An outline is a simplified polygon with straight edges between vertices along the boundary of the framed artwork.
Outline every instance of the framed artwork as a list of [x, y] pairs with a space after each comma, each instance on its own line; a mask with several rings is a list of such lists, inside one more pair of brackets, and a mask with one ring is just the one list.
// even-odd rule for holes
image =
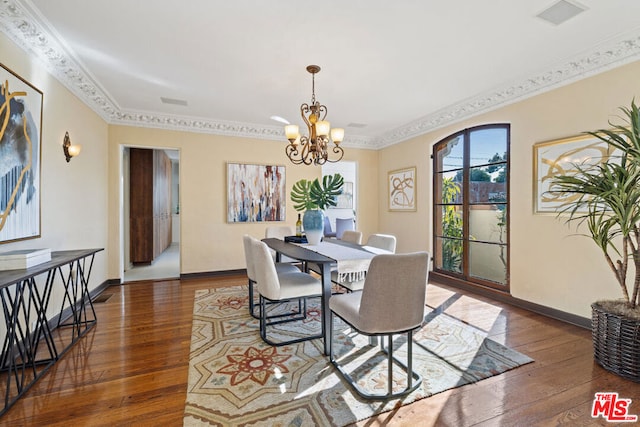
[[411, 167], [407, 168], [388, 172], [389, 211], [416, 211], [416, 167]]
[[227, 163], [227, 223], [238, 223], [272, 221], [284, 221], [286, 212], [286, 193], [285, 166]]
[[549, 141], [533, 144], [533, 208], [535, 214], [556, 214], [561, 207], [566, 203], [573, 201], [580, 196], [557, 192], [553, 192], [552, 178], [557, 175], [570, 175], [577, 172], [576, 165], [583, 167], [594, 166], [607, 160], [612, 154], [608, 145], [595, 137], [587, 135]]
[[337, 202], [336, 206], [329, 207], [332, 209], [353, 209], [353, 188], [354, 182], [344, 182], [341, 194], [337, 196], [336, 201]]
[[0, 189], [0, 243], [41, 237], [41, 192], [40, 188], [41, 170], [41, 137], [43, 102], [43, 93], [2, 64], [0, 64]]

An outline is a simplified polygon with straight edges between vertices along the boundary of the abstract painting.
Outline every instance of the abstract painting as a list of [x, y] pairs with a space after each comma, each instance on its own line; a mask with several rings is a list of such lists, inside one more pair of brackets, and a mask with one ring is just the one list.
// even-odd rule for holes
[[271, 221], [284, 221], [286, 212], [286, 195], [285, 166], [227, 163], [227, 222], [234, 223]]
[[612, 153], [606, 143], [592, 136], [579, 136], [557, 140], [537, 143], [533, 147], [533, 167], [534, 177], [533, 181], [534, 213], [538, 214], [543, 213], [556, 214], [558, 210], [566, 203], [574, 201], [578, 196], [573, 194], [554, 192], [552, 184], [553, 177], [557, 175], [570, 175], [577, 172], [576, 165], [583, 167], [594, 166], [608, 159]]
[[388, 173], [389, 203], [389, 211], [416, 211], [416, 167], [411, 167], [409, 168], [392, 171]]
[[41, 230], [40, 205], [41, 134], [43, 99], [43, 93], [0, 63], [0, 243], [40, 237]]

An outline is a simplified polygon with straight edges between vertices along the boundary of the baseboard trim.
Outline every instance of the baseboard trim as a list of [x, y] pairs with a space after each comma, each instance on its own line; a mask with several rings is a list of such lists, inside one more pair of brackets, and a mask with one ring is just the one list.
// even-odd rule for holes
[[246, 275], [246, 269], [237, 269], [233, 270], [229, 270], [213, 271], [206, 272], [190, 273], [180, 274], [180, 280], [200, 279], [228, 277], [233, 276]]
[[465, 291], [489, 298], [521, 308], [539, 314], [574, 325], [591, 330], [591, 319], [580, 316], [517, 298], [507, 293], [491, 288], [484, 287], [477, 285], [472, 285], [462, 280], [452, 278], [436, 272], [429, 272], [429, 279], [432, 283], [445, 285], [461, 289]]

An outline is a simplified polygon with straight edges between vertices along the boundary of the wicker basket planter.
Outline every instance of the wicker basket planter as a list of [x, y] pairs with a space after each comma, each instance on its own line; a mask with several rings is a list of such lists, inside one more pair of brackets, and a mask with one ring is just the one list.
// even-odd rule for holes
[[618, 375], [636, 382], [640, 382], [640, 321], [605, 311], [600, 305], [595, 302], [592, 306], [592, 332], [594, 347], [594, 357], [596, 362], [605, 369]]

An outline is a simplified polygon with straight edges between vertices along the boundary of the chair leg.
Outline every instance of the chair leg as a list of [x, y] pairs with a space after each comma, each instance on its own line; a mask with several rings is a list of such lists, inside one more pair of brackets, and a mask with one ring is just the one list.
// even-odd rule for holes
[[[249, 309], [250, 313], [252, 317], [259, 320], [261, 316], [260, 312], [261, 308], [261, 304], [258, 304], [258, 312], [256, 315], [255, 308], [256, 305], [254, 301], [254, 284], [256, 283], [250, 280], [248, 281]], [[306, 319], [306, 304], [303, 311], [302, 302], [298, 298], [298, 311], [295, 313], [287, 313], [276, 315], [271, 316], [266, 318], [280, 318], [287, 317], [295, 315], [301, 315]], [[269, 303], [278, 303], [276, 302], [266, 301]]]
[[329, 328], [328, 332], [329, 342], [329, 356], [331, 361], [335, 360], [334, 359], [333, 350], [333, 341], [334, 325], [333, 327], [334, 320], [334, 316], [332, 311], [330, 311], [330, 321], [328, 326]]
[[[360, 397], [366, 400], [384, 400], [396, 398], [404, 396], [412, 392], [418, 388], [422, 382], [422, 377], [417, 373], [412, 370], [413, 347], [412, 344], [413, 336], [412, 331], [407, 331], [408, 343], [407, 363], [406, 365], [393, 355], [393, 335], [386, 335], [388, 339], [388, 348], [384, 349], [384, 336], [380, 336], [381, 351], [387, 355], [388, 371], [387, 370], [388, 379], [387, 394], [379, 394], [369, 393], [357, 384], [357, 380], [352, 377], [337, 361], [333, 353], [333, 312], [331, 312], [330, 333], [329, 337], [330, 341], [330, 350], [329, 355], [330, 361], [334, 366], [342, 377]], [[401, 391], [393, 393], [393, 366], [394, 364], [407, 372], [407, 387]]]
[[[278, 342], [273, 341], [267, 337], [267, 326], [273, 326], [279, 324], [303, 320], [306, 318], [306, 298], [298, 298], [298, 313], [290, 313], [271, 316], [267, 316], [266, 305], [267, 299], [260, 295], [260, 335], [263, 341], [268, 344], [274, 346], [280, 346], [287, 345], [319, 338], [323, 338], [322, 332], [316, 335]], [[273, 321], [267, 321], [271, 319], [285, 316], [289, 318]], [[273, 303], [286, 302], [288, 301], [268, 301]]]
[[[388, 386], [388, 390], [387, 394], [388, 396], [392, 395], [393, 391], [393, 348], [392, 338], [391, 335], [388, 335], [388, 339], [389, 343], [388, 348], [388, 374], [387, 378]], [[381, 341], [382, 343], [382, 338]], [[410, 354], [409, 357], [410, 359]]]
[[251, 316], [259, 320], [260, 316], [260, 314], [256, 315], [254, 310], [255, 306], [254, 297], [254, 286], [253, 288], [254, 283], [250, 278], [248, 281], [248, 287], [249, 305], [249, 309]]

